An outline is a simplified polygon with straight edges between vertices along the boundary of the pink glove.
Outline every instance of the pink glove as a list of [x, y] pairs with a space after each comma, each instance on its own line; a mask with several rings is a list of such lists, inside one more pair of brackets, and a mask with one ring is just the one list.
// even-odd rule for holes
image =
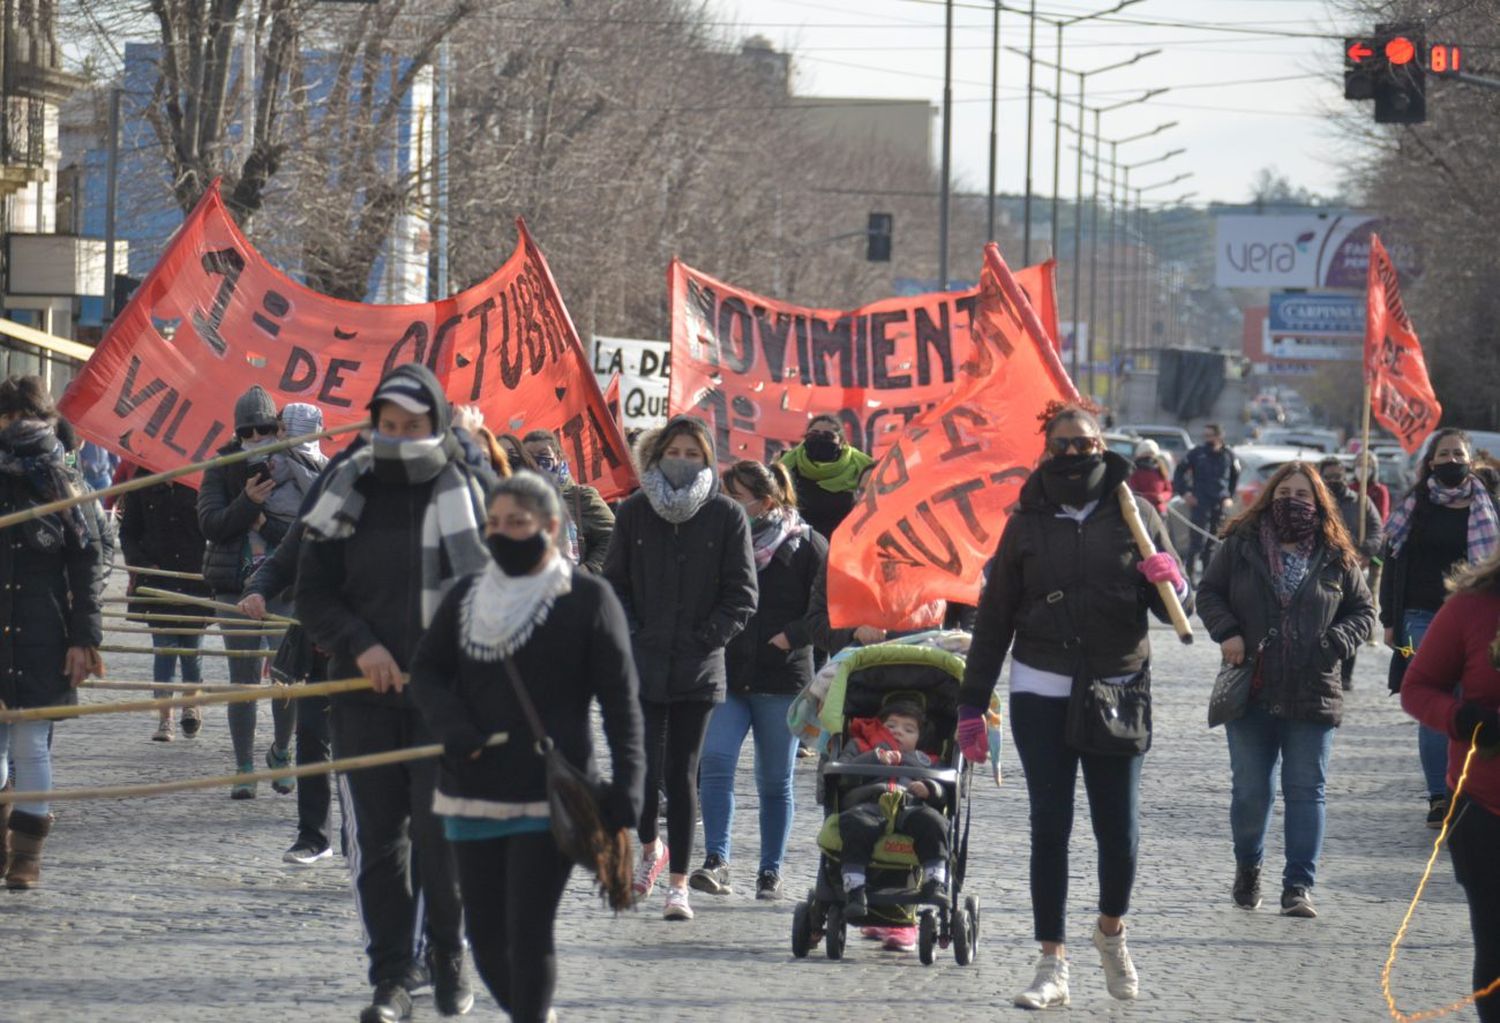
[[957, 740], [959, 748], [966, 760], [976, 764], [984, 764], [988, 755], [988, 742], [986, 725], [982, 711], [962, 705], [959, 709], [959, 719], [957, 731]]
[[1139, 569], [1152, 584], [1165, 581], [1171, 584], [1173, 588], [1180, 591], [1183, 587], [1184, 581], [1179, 565], [1173, 555], [1167, 552], [1159, 552], [1139, 562]]

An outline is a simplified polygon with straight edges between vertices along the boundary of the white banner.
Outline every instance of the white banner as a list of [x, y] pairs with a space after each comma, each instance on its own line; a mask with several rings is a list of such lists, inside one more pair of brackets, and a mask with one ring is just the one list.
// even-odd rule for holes
[[614, 338], [595, 336], [593, 340], [592, 359], [593, 371], [602, 389], [607, 387], [614, 373], [620, 373], [620, 397], [622, 425], [625, 430], [662, 427], [667, 422], [668, 392], [670, 373], [670, 342], [645, 339]]

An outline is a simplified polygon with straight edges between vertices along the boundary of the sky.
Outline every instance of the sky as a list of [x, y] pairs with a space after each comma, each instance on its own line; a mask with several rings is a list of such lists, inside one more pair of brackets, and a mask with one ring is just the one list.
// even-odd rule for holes
[[[1131, 185], [1149, 186], [1191, 172], [1191, 179], [1148, 192], [1147, 198], [1169, 201], [1191, 192], [1190, 203], [1245, 202], [1258, 170], [1273, 166], [1296, 186], [1330, 194], [1340, 187], [1339, 142], [1327, 115], [1343, 108], [1339, 39], [1304, 37], [1344, 34], [1336, 14], [1325, 0], [1138, 0], [1117, 13], [1064, 29], [1063, 67], [1088, 72], [1156, 48], [1162, 51], [1133, 65], [1087, 77], [1087, 105], [1106, 106], [1167, 86], [1167, 93], [1102, 115], [1102, 137], [1122, 139], [1176, 120], [1177, 126], [1118, 148], [1121, 164], [1143, 163], [1180, 147], [1184, 153], [1132, 172]], [[762, 35], [794, 55], [794, 90], [801, 95], [942, 99], [944, 0], [709, 0], [708, 7], [732, 36]], [[961, 187], [982, 191], [987, 180], [992, 21], [990, 0], [954, 0], [953, 141], [955, 181]], [[1005, 9], [1001, 16], [999, 191], [1019, 194], [1024, 190], [1027, 60], [1004, 47], [1027, 48], [1028, 17]], [[1054, 100], [1038, 95], [1035, 105], [1033, 187], [1036, 194], [1052, 194]], [[1056, 29], [1040, 17], [1074, 17], [1108, 9], [1118, 0], [1039, 0], [1036, 57], [1055, 64]], [[1067, 128], [1063, 129], [1062, 196], [1072, 195], [1076, 157]], [[1052, 93], [1055, 71], [1038, 64], [1035, 83]], [[1064, 76], [1064, 99], [1076, 104], [1077, 76]], [[1063, 121], [1075, 125], [1076, 106], [1066, 104]], [[1032, 0], [1005, 0], [1005, 8], [1024, 9]], [[935, 118], [933, 152], [937, 159], [940, 120]]]

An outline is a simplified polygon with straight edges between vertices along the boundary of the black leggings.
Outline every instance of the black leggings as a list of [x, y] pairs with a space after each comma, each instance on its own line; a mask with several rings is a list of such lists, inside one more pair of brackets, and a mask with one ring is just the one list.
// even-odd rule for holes
[[[1495, 851], [1500, 848], [1500, 817], [1466, 798], [1449, 840], [1450, 850], [1456, 878], [1464, 890], [1469, 907], [1474, 944], [1473, 991], [1481, 990], [1500, 976], [1500, 876], [1495, 869]], [[1476, 1002], [1481, 1023], [1500, 1023], [1500, 990]]]
[[694, 833], [698, 811], [698, 767], [708, 721], [715, 704], [707, 701], [660, 703], [642, 701], [646, 758], [645, 798], [638, 833], [639, 840], [645, 846], [658, 838], [657, 822], [661, 788], [665, 785], [668, 802], [667, 812], [670, 873], [685, 874], [691, 861]]
[[572, 864], [561, 855], [549, 831], [485, 840], [452, 842], [459, 878], [467, 934], [478, 973], [501, 1008], [517, 1023], [545, 1023], [550, 1008], [557, 979], [553, 924]]

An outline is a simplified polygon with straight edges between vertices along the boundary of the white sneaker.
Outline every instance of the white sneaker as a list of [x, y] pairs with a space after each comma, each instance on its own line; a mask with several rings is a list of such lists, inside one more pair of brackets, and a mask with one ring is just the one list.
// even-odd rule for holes
[[632, 888], [635, 899], [639, 901], [647, 896], [653, 889], [660, 875], [668, 862], [668, 848], [665, 842], [659, 842], [657, 856], [650, 855], [649, 848], [644, 849], [634, 875]]
[[1019, 1007], [1036, 1009], [1070, 1005], [1069, 982], [1069, 969], [1067, 961], [1059, 956], [1044, 954], [1039, 959], [1034, 978], [1030, 986], [1015, 996], [1014, 1004]]
[[663, 919], [673, 921], [685, 921], [693, 919], [694, 914], [689, 904], [688, 888], [684, 887], [668, 887], [663, 910]]
[[1100, 954], [1109, 992], [1115, 999], [1132, 1000], [1138, 996], [1138, 977], [1126, 944], [1126, 930], [1123, 924], [1120, 933], [1114, 936], [1106, 936], [1097, 924], [1091, 941]]

